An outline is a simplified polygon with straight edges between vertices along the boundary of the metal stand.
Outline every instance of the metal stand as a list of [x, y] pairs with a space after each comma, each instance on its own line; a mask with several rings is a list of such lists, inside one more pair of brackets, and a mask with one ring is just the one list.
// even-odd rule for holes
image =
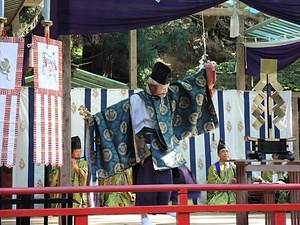
[[0, 32], [1, 30], [0, 36], [3, 36], [3, 32], [5, 29], [4, 30], [4, 25], [7, 21], [7, 18], [5, 17], [0, 17]]
[[[254, 128], [259, 129], [267, 121], [268, 138], [257, 138], [245, 136], [245, 141], [252, 141], [252, 149], [248, 156], [250, 159], [254, 159], [261, 160], [265, 158], [263, 154], [280, 154], [279, 159], [285, 159], [294, 160], [293, 153], [288, 150], [287, 142], [296, 140], [296, 138], [294, 137], [282, 139], [276, 138], [273, 137], [273, 123], [279, 130], [286, 128], [286, 125], [280, 120], [285, 116], [285, 112], [280, 107], [285, 103], [278, 92], [283, 91], [283, 87], [277, 82], [277, 60], [269, 59], [261, 59], [261, 79], [254, 88], [258, 93], [257, 97], [253, 100], [257, 107], [252, 114], [257, 120], [252, 124]], [[261, 102], [266, 99], [266, 108]], [[262, 91], [266, 87], [267, 91], [267, 95]], [[266, 119], [261, 116], [264, 114], [266, 115]]]
[[44, 36], [50, 38], [50, 28], [53, 24], [54, 23], [50, 20], [45, 20], [41, 21], [41, 23], [44, 27]]

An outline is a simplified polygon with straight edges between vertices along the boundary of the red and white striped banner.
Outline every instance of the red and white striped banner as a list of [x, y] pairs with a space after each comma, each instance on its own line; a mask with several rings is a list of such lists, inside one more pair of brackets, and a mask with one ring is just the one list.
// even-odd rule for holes
[[4, 165], [8, 167], [11, 167], [15, 165], [18, 135], [18, 125], [19, 113], [18, 113], [20, 101], [20, 95], [22, 80], [22, 68], [23, 64], [24, 44], [24, 39], [22, 38], [4, 37], [0, 39], [0, 110], [0, 166]]
[[38, 165], [43, 164], [62, 165], [63, 161], [62, 134], [62, 61], [62, 42], [43, 37], [33, 36], [34, 71], [35, 72], [34, 79], [35, 95], [34, 118], [34, 162]]

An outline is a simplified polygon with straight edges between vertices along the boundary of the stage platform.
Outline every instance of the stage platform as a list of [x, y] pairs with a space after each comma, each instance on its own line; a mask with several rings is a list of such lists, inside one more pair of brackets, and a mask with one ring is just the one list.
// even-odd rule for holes
[[[190, 219], [190, 225], [208, 225], [206, 224], [215, 225], [236, 225], [236, 217], [235, 213], [192, 213]], [[89, 225], [140, 225], [140, 215], [136, 214], [129, 214], [127, 215], [107, 215], [89, 216]], [[176, 218], [166, 214], [159, 214], [157, 215], [149, 215], [150, 220], [157, 225], [176, 225]], [[249, 225], [265, 225], [265, 213], [249, 213]], [[1, 225], [16, 225], [15, 218], [3, 218]], [[31, 225], [43, 225], [43, 218], [31, 218]], [[58, 217], [49, 217], [49, 225], [57, 225], [59, 220], [58, 221]], [[291, 225], [290, 216], [287, 212], [287, 220], [286, 225]]]

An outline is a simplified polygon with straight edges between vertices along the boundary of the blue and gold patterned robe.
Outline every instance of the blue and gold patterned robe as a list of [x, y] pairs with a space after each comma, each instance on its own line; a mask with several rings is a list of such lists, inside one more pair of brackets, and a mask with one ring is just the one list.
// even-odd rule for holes
[[[156, 133], [154, 137], [151, 141], [153, 162], [155, 170], [161, 170], [178, 167], [186, 162], [183, 158], [178, 149], [179, 143], [183, 139], [202, 134], [212, 130], [218, 127], [218, 121], [211, 97], [208, 90], [206, 82], [206, 73], [204, 68], [196, 74], [174, 83], [170, 84], [168, 94], [163, 98], [157, 98], [148, 94], [145, 90], [139, 93], [140, 97], [144, 100], [149, 111], [155, 128]], [[93, 175], [97, 178], [104, 178], [109, 177], [135, 165], [135, 164], [149, 155], [149, 151], [146, 146], [138, 135], [134, 135], [131, 123], [130, 108], [130, 99], [126, 99], [94, 115], [90, 116], [89, 123], [91, 138], [91, 154]]]

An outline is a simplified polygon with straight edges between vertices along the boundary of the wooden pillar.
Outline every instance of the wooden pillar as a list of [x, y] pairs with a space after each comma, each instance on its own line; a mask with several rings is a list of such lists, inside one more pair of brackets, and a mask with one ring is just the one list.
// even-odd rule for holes
[[[275, 191], [267, 191], [263, 193], [264, 204], [275, 204]], [[266, 212], [265, 215], [265, 225], [274, 225], [275, 223], [275, 213], [273, 212]], [[282, 225], [284, 225], [283, 223]]]
[[[60, 169], [60, 186], [71, 186], [71, 128], [71, 72], [71, 61], [70, 40], [70, 36], [68, 35], [59, 36], [59, 40], [62, 41], [62, 46], [63, 68], [62, 79], [63, 83], [62, 87], [63, 91], [63, 100], [62, 98], [63, 104], [63, 121], [62, 130], [63, 138], [62, 136], [63, 144], [63, 165]], [[63, 224], [61, 217], [59, 220], [59, 224]]]
[[[247, 184], [246, 167], [248, 163], [249, 162], [243, 161], [237, 161], [235, 162], [236, 168], [237, 184]], [[236, 224], [243, 225], [248, 225], [248, 212], [237, 212], [236, 215]], [[237, 191], [236, 194], [236, 204], [246, 204], [248, 203], [248, 199], [247, 198], [248, 194], [247, 191]]]
[[239, 33], [242, 34], [237, 37], [236, 48], [236, 84], [237, 90], [245, 90], [245, 55], [243, 39], [244, 27], [244, 18], [243, 16], [239, 16]]
[[60, 177], [60, 186], [71, 186], [71, 172], [70, 168], [71, 162], [71, 94], [70, 96], [71, 90], [71, 63], [70, 40], [70, 36], [66, 35], [62, 36], [61, 35], [63, 54], [63, 103], [64, 107], [63, 112], [63, 125], [62, 129], [63, 137], [63, 158], [64, 164], [61, 168]]
[[129, 78], [130, 82], [130, 89], [136, 89], [137, 87], [137, 30], [131, 30], [130, 33], [130, 52], [129, 56], [130, 64]]
[[298, 108], [299, 110], [299, 104], [298, 104], [300, 97], [300, 93], [294, 92], [292, 94], [292, 135], [296, 137], [296, 141], [294, 142], [293, 143], [293, 150], [295, 159], [298, 159], [299, 161], [299, 145], [300, 139], [299, 141], [300, 136], [299, 131], [299, 113]]
[[[288, 174], [289, 179], [289, 183], [300, 183], [300, 171], [290, 171]], [[299, 203], [300, 201], [300, 191], [298, 190], [291, 190], [290, 193], [290, 202], [291, 204], [295, 203]], [[300, 212], [298, 211], [291, 211], [291, 225], [299, 225], [300, 223]], [[300, 165], [299, 162], [288, 162], [288, 164], [293, 165], [293, 164]]]

